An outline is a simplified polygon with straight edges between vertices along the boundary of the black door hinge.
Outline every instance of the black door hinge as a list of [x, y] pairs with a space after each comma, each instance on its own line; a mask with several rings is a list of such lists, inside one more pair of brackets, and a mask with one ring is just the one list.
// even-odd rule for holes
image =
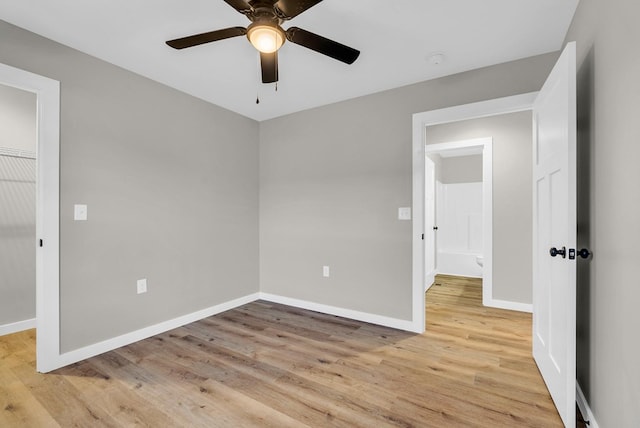
[[42, 247], [43, 247], [43, 241], [41, 238], [39, 241], [39, 246]]
[[423, 232], [422, 237], [422, 239], [423, 241], [425, 236]]

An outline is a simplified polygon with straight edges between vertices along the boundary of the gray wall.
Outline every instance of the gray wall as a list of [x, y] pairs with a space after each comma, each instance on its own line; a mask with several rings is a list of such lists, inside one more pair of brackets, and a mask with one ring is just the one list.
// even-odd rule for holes
[[640, 58], [638, 54], [640, 3], [631, 1], [581, 0], [565, 41], [577, 41], [578, 57], [578, 245], [590, 248], [594, 255], [591, 261], [578, 260], [577, 355], [578, 379], [600, 427], [640, 427], [638, 408], [640, 401], [640, 368], [638, 364], [640, 313], [638, 309], [640, 268], [637, 255], [638, 239], [640, 235], [640, 199], [639, 184], [640, 134]]
[[3, 155], [2, 149], [11, 149], [10, 153], [17, 151], [34, 153], [36, 138], [36, 98], [35, 94], [0, 84], [0, 325], [8, 324], [35, 318], [35, 159]]
[[[397, 220], [397, 208], [412, 205], [412, 114], [430, 110], [539, 90], [557, 57], [554, 53], [459, 74], [404, 87], [266, 121], [260, 123], [260, 248], [261, 290], [289, 297], [407, 320], [411, 318], [412, 252], [411, 222]], [[331, 265], [331, 278], [322, 278], [322, 265]]]
[[[468, 156], [444, 157], [439, 168], [441, 172], [441, 182], [447, 184], [463, 183], [482, 182], [483, 178], [482, 173], [482, 155], [472, 155]], [[430, 129], [427, 130], [427, 135], [430, 136]], [[451, 141], [455, 140], [447, 140]]]
[[[433, 144], [493, 136], [493, 299], [532, 304], [532, 116], [531, 112], [519, 112], [509, 114], [456, 122], [427, 127], [427, 144]], [[443, 182], [447, 162], [456, 158], [443, 158]]]
[[35, 152], [36, 148], [36, 94], [0, 84], [0, 148], [9, 148], [24, 151]]
[[[258, 291], [258, 123], [0, 21], [0, 62], [58, 80], [61, 84], [60, 258], [61, 350], [68, 351]], [[88, 203], [88, 222], [74, 222], [72, 216], [74, 203]], [[136, 295], [136, 279], [148, 278], [149, 293]]]

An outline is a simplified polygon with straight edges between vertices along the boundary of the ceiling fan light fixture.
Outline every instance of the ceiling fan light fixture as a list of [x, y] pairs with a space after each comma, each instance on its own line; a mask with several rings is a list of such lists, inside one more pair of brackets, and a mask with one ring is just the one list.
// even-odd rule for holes
[[285, 35], [283, 30], [277, 26], [261, 24], [253, 25], [248, 28], [247, 36], [253, 46], [259, 51], [263, 53], [272, 53], [277, 51], [283, 44], [285, 40]]

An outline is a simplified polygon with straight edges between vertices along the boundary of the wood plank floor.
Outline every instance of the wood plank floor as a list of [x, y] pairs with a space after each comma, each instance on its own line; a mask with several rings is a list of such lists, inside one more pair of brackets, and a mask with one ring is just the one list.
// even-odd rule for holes
[[98, 427], [102, 426], [197, 427], [551, 427], [563, 426], [531, 357], [531, 314], [482, 308], [480, 281], [440, 276], [427, 294], [427, 332], [419, 335], [265, 302], [255, 302], [44, 375], [35, 372], [35, 335], [34, 330], [0, 337], [0, 427]]

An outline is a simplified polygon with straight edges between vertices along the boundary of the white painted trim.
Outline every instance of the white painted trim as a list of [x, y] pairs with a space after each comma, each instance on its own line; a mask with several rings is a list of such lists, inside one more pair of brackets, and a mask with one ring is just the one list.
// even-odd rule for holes
[[425, 284], [425, 292], [429, 290], [433, 284], [435, 280], [435, 276], [437, 271], [434, 270], [426, 275]]
[[415, 332], [411, 321], [403, 320], [372, 314], [336, 307], [266, 293], [258, 292], [166, 321], [113, 338], [62, 354], [49, 363], [49, 371], [89, 358], [182, 326], [258, 300], [263, 300], [299, 308], [371, 323], [407, 331]]
[[56, 360], [54, 366], [51, 370], [65, 366], [112, 350], [182, 326], [209, 317], [254, 301], [258, 299], [260, 293], [255, 293], [242, 297], [198, 311], [166, 321], [94, 344], [62, 354]]
[[[424, 218], [424, 234], [422, 237], [426, 257], [427, 248], [433, 248], [433, 253], [432, 257], [433, 265], [431, 270], [427, 272], [427, 261], [425, 256], [425, 280], [424, 278], [425, 293], [433, 285], [437, 271], [437, 260], [438, 262], [437, 251], [436, 234], [433, 229], [429, 230], [429, 226], [435, 226], [437, 222], [436, 210], [438, 189], [441, 187], [441, 183], [436, 179], [436, 166], [434, 161], [425, 153], [425, 195], [431, 191], [433, 192], [433, 197], [432, 202], [428, 203], [425, 197]], [[427, 215], [430, 208], [433, 212]], [[430, 220], [431, 224], [426, 223]], [[428, 188], [427, 184], [431, 184]], [[429, 177], [426, 176], [429, 172]]]
[[583, 418], [588, 424], [589, 428], [599, 428], [599, 426], [588, 403], [580, 386], [576, 380], [576, 401], [581, 413]]
[[261, 300], [282, 304], [294, 307], [346, 318], [397, 329], [407, 331], [418, 333], [423, 332], [414, 330], [415, 325], [412, 321], [394, 318], [368, 313], [327, 305], [312, 302], [268, 293], [260, 292], [259, 295]]
[[490, 306], [489, 302], [493, 300], [493, 137], [484, 142], [483, 149], [483, 255], [484, 259], [483, 264], [483, 305]]
[[515, 112], [531, 110], [538, 92], [524, 94], [452, 107], [413, 114], [413, 140], [412, 144], [413, 162], [413, 177], [412, 204], [413, 214], [412, 265], [412, 284], [413, 288], [412, 299], [412, 315], [413, 331], [424, 332], [425, 322], [424, 267], [424, 242], [421, 238], [424, 231], [424, 192], [425, 170], [424, 163], [426, 136], [426, 128], [433, 125]]
[[413, 214], [412, 227], [412, 313], [413, 330], [422, 334], [425, 330], [425, 296], [424, 283], [426, 275], [425, 268], [425, 240], [421, 239], [425, 232], [425, 216], [424, 212], [425, 204], [425, 157], [426, 123], [423, 117], [424, 113], [413, 114], [413, 126], [412, 149], [413, 156], [412, 163], [412, 210]]
[[489, 307], [524, 312], [531, 313], [533, 312], [533, 308], [532, 304], [529, 304], [496, 299], [490, 299], [485, 302], [484, 300], [482, 305]]
[[438, 271], [438, 274], [452, 276], [456, 276], [462, 278], [473, 278], [480, 279], [483, 277], [481, 276], [476, 276], [467, 274], [463, 275], [461, 275], [457, 273], [448, 272], [444, 271]]
[[55, 80], [0, 63], [0, 83], [35, 93], [37, 97], [37, 139], [36, 152], [37, 156], [36, 189], [36, 240], [43, 239], [44, 247], [36, 246], [36, 312], [37, 338], [36, 345], [37, 371], [44, 372], [52, 370], [55, 366], [54, 362], [59, 356], [60, 331], [59, 294], [59, 151], [60, 119], [60, 83]]
[[530, 110], [536, 97], [538, 92], [529, 93], [456, 106], [414, 114], [413, 118], [414, 132], [416, 125], [421, 129], [421, 134], [425, 133], [422, 130], [428, 126], [464, 120], [473, 119]]
[[442, 143], [434, 144], [430, 144], [426, 145], [425, 150], [426, 154], [438, 153], [444, 151], [452, 151], [460, 149], [464, 149], [474, 147], [484, 146], [492, 143], [492, 137], [481, 137], [483, 138], [478, 138], [463, 140]]
[[36, 328], [36, 318], [25, 320], [3, 325], [0, 325], [0, 336], [11, 334], [31, 329]]

